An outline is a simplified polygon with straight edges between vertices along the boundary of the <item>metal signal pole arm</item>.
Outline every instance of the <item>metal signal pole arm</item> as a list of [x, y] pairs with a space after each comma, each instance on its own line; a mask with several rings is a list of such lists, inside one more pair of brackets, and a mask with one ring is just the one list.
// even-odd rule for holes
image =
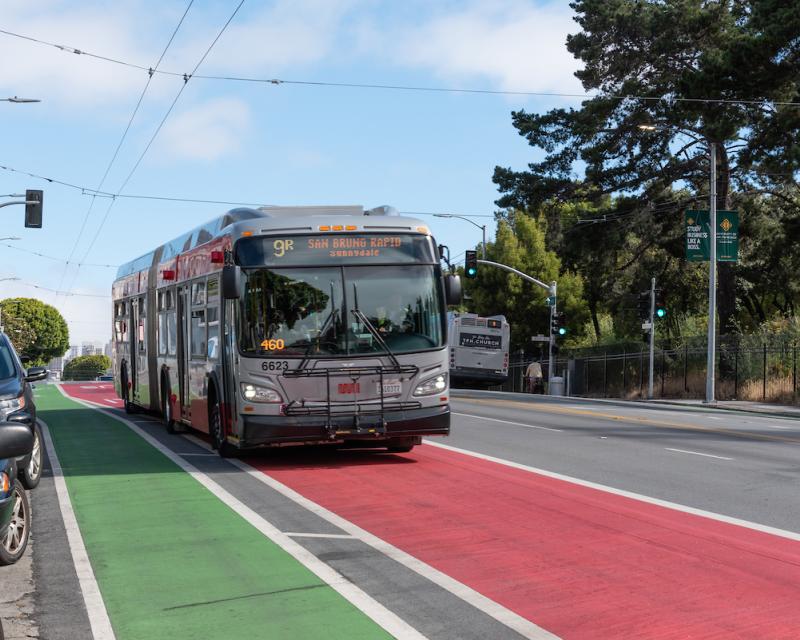
[[481, 264], [485, 264], [499, 268], [515, 274], [526, 280], [531, 282], [544, 289], [552, 296], [556, 296], [556, 283], [554, 282], [549, 285], [518, 270], [503, 264], [481, 259], [476, 261]]
[[26, 205], [33, 205], [38, 204], [38, 201], [19, 200], [21, 201], [12, 201], [8, 202], [0, 203], [0, 208], [8, 206], [21, 204]]

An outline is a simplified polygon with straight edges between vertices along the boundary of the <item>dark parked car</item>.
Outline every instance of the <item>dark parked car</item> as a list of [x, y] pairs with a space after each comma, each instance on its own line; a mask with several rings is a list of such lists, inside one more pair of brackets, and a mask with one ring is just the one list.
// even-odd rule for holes
[[17, 475], [17, 458], [30, 455], [34, 442], [33, 434], [27, 426], [13, 423], [0, 423], [0, 565], [12, 564], [21, 558], [27, 546], [30, 532], [31, 514], [27, 494]]
[[43, 458], [42, 440], [40, 429], [36, 421], [36, 411], [30, 382], [46, 379], [48, 371], [42, 367], [32, 367], [26, 371], [7, 335], [0, 333], [0, 422], [9, 422], [27, 425], [34, 438], [33, 450], [18, 461], [20, 481], [28, 490], [37, 486], [41, 477]]

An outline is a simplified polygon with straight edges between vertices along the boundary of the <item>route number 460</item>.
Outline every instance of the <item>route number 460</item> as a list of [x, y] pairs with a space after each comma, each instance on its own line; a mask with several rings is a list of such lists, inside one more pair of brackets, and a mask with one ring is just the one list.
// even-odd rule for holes
[[260, 343], [261, 348], [266, 351], [270, 351], [283, 350], [285, 347], [285, 341], [282, 339], [266, 339]]

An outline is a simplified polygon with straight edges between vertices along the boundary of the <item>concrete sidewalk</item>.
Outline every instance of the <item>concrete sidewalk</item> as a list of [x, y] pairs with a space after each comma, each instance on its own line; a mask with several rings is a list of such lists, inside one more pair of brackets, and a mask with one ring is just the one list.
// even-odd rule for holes
[[455, 398], [486, 397], [506, 398], [534, 402], [541, 400], [560, 402], [587, 402], [623, 406], [636, 406], [640, 407], [657, 406], [680, 407], [694, 411], [699, 410], [713, 411], [718, 410], [733, 411], [778, 417], [800, 419], [800, 406], [783, 405], [744, 401], [718, 401], [713, 404], [707, 404], [699, 399], [677, 399], [629, 400], [621, 398], [591, 398], [579, 396], [557, 396], [516, 392], [510, 392], [458, 389], [451, 389], [451, 396]]

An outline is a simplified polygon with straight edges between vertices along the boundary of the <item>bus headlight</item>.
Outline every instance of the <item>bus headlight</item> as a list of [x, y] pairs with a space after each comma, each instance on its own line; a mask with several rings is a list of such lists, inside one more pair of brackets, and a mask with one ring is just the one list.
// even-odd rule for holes
[[249, 383], [241, 383], [241, 392], [244, 398], [249, 402], [276, 403], [282, 402], [281, 396], [274, 390], [269, 388], [263, 387]]
[[447, 388], [447, 374], [439, 374], [420, 383], [415, 389], [413, 393], [414, 396], [422, 396], [438, 394]]

